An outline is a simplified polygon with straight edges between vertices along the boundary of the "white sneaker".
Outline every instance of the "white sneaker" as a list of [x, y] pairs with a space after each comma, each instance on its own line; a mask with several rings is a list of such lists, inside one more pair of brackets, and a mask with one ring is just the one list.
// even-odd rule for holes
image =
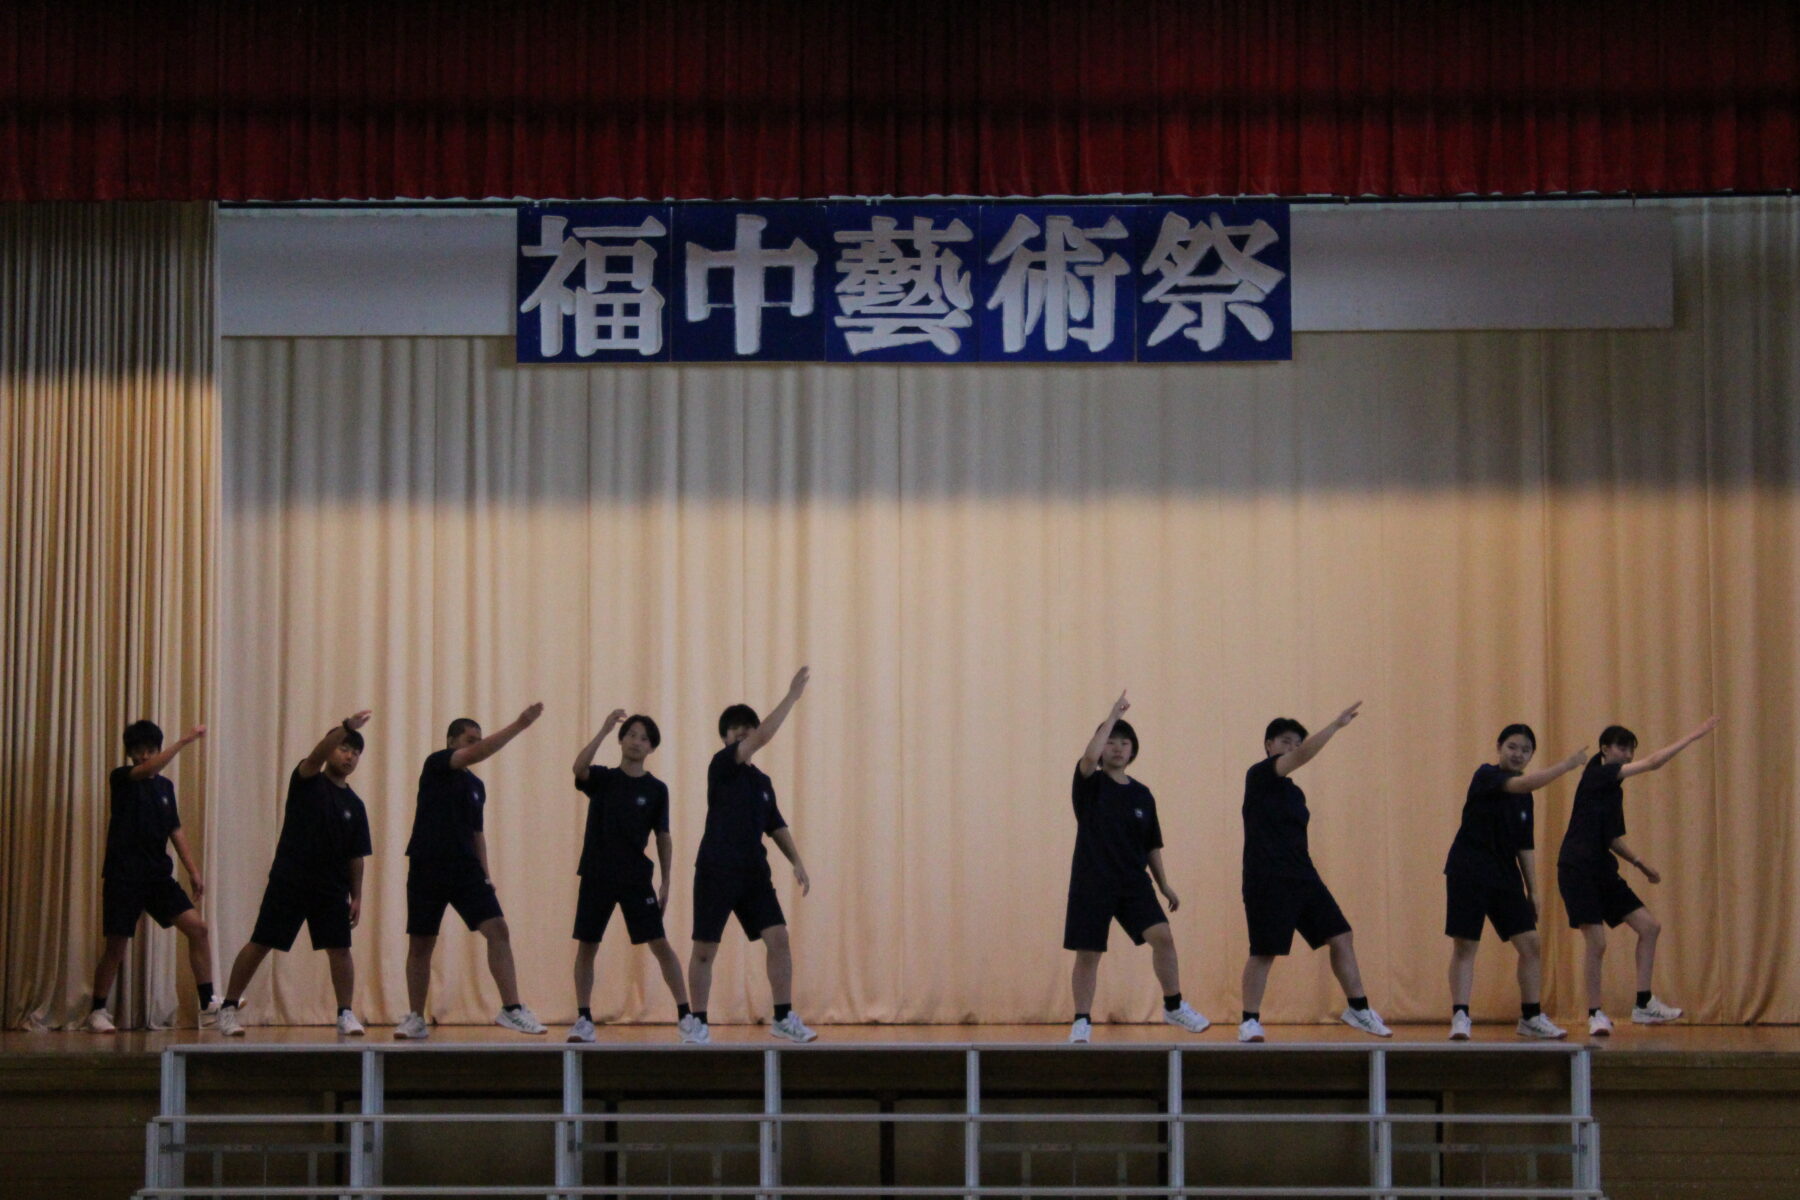
[[217, 1016], [217, 1030], [219, 1034], [229, 1037], [242, 1037], [246, 1032], [240, 1018], [239, 1005], [222, 1006]]
[[395, 1039], [405, 1039], [424, 1040], [430, 1036], [429, 1026], [422, 1014], [415, 1012], [406, 1013], [395, 1029], [393, 1035]]
[[790, 1010], [788, 1016], [771, 1024], [769, 1028], [771, 1035], [798, 1043], [807, 1043], [817, 1039], [818, 1034], [804, 1024], [798, 1014]]
[[1091, 1021], [1086, 1018], [1078, 1018], [1073, 1021], [1067, 1041], [1072, 1044], [1088, 1044], [1091, 1040]]
[[1457, 1011], [1453, 1015], [1450, 1027], [1449, 1040], [1456, 1041], [1465, 1041], [1470, 1040], [1472, 1033], [1472, 1018], [1468, 1012]]
[[1371, 1008], [1357, 1009], [1347, 1007], [1341, 1014], [1341, 1021], [1355, 1029], [1379, 1037], [1386, 1038], [1392, 1036], [1392, 1031], [1384, 1023], [1377, 1012]]
[[1184, 1000], [1175, 1010], [1163, 1010], [1162, 1018], [1166, 1023], [1177, 1026], [1191, 1033], [1202, 1033], [1212, 1024], [1208, 1018], [1200, 1014]]
[[588, 1017], [579, 1015], [571, 1027], [565, 1040], [570, 1043], [593, 1043], [596, 1039], [596, 1030], [593, 1021]]
[[548, 1029], [528, 1007], [521, 1004], [517, 1009], [503, 1008], [496, 1013], [495, 1023], [503, 1027], [525, 1034], [544, 1034]]
[[1521, 1018], [1516, 1027], [1516, 1032], [1519, 1036], [1536, 1039], [1549, 1040], [1561, 1039], [1567, 1037], [1567, 1031], [1553, 1023], [1547, 1016], [1541, 1013], [1528, 1019]]
[[1676, 1020], [1682, 1017], [1684, 1010], [1678, 1007], [1668, 1005], [1653, 995], [1647, 1005], [1640, 1006], [1634, 1005], [1632, 1012], [1632, 1022], [1642, 1024], [1659, 1024]]
[[345, 1009], [340, 1011], [337, 1021], [337, 1033], [341, 1036], [364, 1036], [365, 1028], [351, 1010]]
[[681, 1043], [705, 1045], [711, 1042], [709, 1026], [694, 1015], [690, 1013], [677, 1020]]
[[1240, 1043], [1262, 1043], [1266, 1041], [1264, 1029], [1257, 1018], [1249, 1018], [1240, 1023], [1237, 1036]]
[[87, 1032], [99, 1034], [110, 1034], [116, 1032], [116, 1026], [108, 1010], [103, 1007], [91, 1011], [81, 1024], [80, 1028]]
[[203, 1030], [215, 1025], [219, 1014], [222, 1008], [222, 999], [216, 995], [211, 1002], [198, 1010], [197, 1019], [197, 1028]]
[[1613, 1023], [1603, 1010], [1597, 1010], [1589, 1016], [1588, 1023], [1589, 1037], [1606, 1037], [1612, 1034], [1614, 1027]]

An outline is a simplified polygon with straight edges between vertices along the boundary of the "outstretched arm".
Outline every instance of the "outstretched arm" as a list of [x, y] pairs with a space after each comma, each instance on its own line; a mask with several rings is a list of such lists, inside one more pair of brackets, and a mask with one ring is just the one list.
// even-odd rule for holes
[[579, 783], [587, 780], [592, 762], [605, 738], [627, 715], [624, 709], [615, 709], [608, 716], [600, 729], [589, 742], [578, 754], [574, 762], [573, 769], [575, 780]]
[[1642, 760], [1626, 764], [1620, 770], [1620, 779], [1624, 780], [1640, 774], [1660, 769], [1683, 750], [1709, 733], [1718, 725], [1720, 719], [1714, 715], [1679, 740], [1647, 756]]
[[134, 780], [141, 780], [149, 778], [159, 773], [168, 766], [184, 747], [205, 736], [207, 726], [197, 725], [170, 745], [130, 769], [129, 777]]
[[451, 755], [450, 764], [453, 769], [463, 769], [489, 758], [535, 721], [543, 713], [544, 705], [540, 701], [528, 707], [509, 725], [469, 746], [457, 750]]
[[789, 828], [783, 827], [772, 832], [769, 836], [793, 866], [796, 880], [801, 888], [802, 896], [808, 895], [810, 888], [810, 881], [809, 877]]
[[1336, 733], [1357, 717], [1362, 701], [1359, 700], [1344, 710], [1331, 722], [1302, 741], [1300, 745], [1279, 757], [1274, 766], [1277, 775], [1285, 777], [1314, 758]]
[[1503, 790], [1515, 794], [1534, 792], [1571, 770], [1583, 764], [1588, 756], [1585, 746], [1567, 758], [1538, 771], [1510, 777], [1503, 786]]
[[328, 731], [307, 757], [300, 762], [296, 771], [304, 778], [314, 777], [322, 771], [330, 755], [342, 742], [348, 732], [359, 729], [368, 722], [372, 714], [370, 710], [361, 710]]
[[1110, 737], [1115, 724], [1130, 707], [1126, 692], [1122, 691], [1119, 697], [1114, 703], [1107, 717], [1096, 730], [1083, 753], [1078, 768], [1083, 778], [1091, 776], [1098, 767], [1101, 756]]
[[808, 667], [803, 666], [796, 673], [786, 694], [761, 724], [742, 739], [737, 746], [737, 759], [739, 763], [748, 763], [755, 753], [772, 740], [803, 692], [809, 680], [810, 674]]

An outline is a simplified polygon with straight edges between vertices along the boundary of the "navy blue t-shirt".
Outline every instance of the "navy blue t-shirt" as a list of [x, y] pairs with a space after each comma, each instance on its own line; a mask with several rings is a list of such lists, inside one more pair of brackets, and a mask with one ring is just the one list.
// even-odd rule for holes
[[649, 772], [634, 777], [618, 767], [590, 766], [586, 781], [577, 781], [575, 787], [590, 798], [578, 875], [597, 874], [621, 883], [649, 883], [653, 876], [653, 864], [645, 852], [651, 833], [669, 833], [669, 795], [666, 785]]
[[1242, 813], [1244, 828], [1242, 879], [1244, 889], [1268, 881], [1313, 880], [1320, 878], [1309, 855], [1307, 830], [1310, 816], [1302, 789], [1289, 777], [1282, 776], [1275, 770], [1276, 756], [1269, 756], [1247, 770]]
[[290, 775], [281, 831], [269, 876], [313, 891], [346, 896], [351, 886], [351, 860], [369, 856], [373, 850], [364, 802], [348, 785], [337, 786], [322, 770], [310, 777], [302, 776], [297, 767]]
[[452, 750], [444, 749], [431, 754], [424, 762], [419, 782], [415, 818], [406, 852], [418, 867], [481, 870], [480, 860], [475, 850], [475, 835], [484, 831], [485, 784], [471, 770], [451, 767]]
[[752, 763], [739, 763], [736, 745], [727, 745], [714, 755], [708, 766], [707, 819], [695, 864], [701, 868], [769, 876], [770, 872], [763, 836], [786, 827], [770, 778]]
[[1148, 867], [1148, 853], [1164, 846], [1152, 791], [1134, 778], [1119, 784], [1102, 768], [1084, 777], [1078, 764], [1072, 782], [1072, 803], [1077, 823], [1077, 834], [1071, 865], [1071, 889], [1109, 889], [1121, 887], [1142, 876]]
[[109, 775], [110, 811], [102, 876], [116, 880], [150, 882], [173, 876], [173, 864], [165, 846], [171, 834], [181, 826], [172, 782], [161, 775], [133, 780], [130, 766], [118, 766]]
[[1587, 765], [1577, 786], [1569, 825], [1559, 852], [1558, 866], [1573, 868], [1602, 877], [1619, 875], [1618, 860], [1609, 848], [1612, 841], [1626, 834], [1620, 771], [1623, 764], [1608, 764], [1596, 755]]
[[1534, 802], [1532, 794], [1506, 792], [1505, 783], [1520, 774], [1495, 764], [1483, 764], [1473, 775], [1462, 812], [1461, 822], [1444, 867], [1444, 874], [1486, 886], [1505, 887], [1522, 886], [1522, 874], [1515, 857], [1519, 851], [1534, 849]]

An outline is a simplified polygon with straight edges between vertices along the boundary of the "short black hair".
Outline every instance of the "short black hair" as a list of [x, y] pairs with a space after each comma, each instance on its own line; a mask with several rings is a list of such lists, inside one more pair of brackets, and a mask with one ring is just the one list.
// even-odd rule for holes
[[1538, 743], [1534, 732], [1529, 725], [1521, 723], [1512, 723], [1503, 728], [1496, 740], [1496, 748], [1502, 746], [1508, 739], [1517, 734], [1522, 734], [1529, 740], [1535, 752]]
[[1138, 736], [1132, 725], [1124, 719], [1116, 719], [1114, 723], [1108, 739], [1119, 738], [1125, 739], [1130, 741], [1132, 748], [1131, 756], [1127, 763], [1134, 762], [1139, 753], [1140, 746]]
[[470, 728], [480, 729], [480, 723], [473, 718], [459, 717], [451, 722], [447, 729], [446, 740], [453, 740]]
[[723, 738], [729, 729], [741, 726], [747, 726], [753, 729], [760, 727], [760, 719], [755, 710], [746, 704], [738, 703], [729, 706], [720, 714], [718, 725], [719, 736]]
[[1266, 743], [1286, 733], [1296, 733], [1303, 742], [1309, 734], [1305, 726], [1296, 719], [1288, 717], [1277, 717], [1269, 722], [1265, 730], [1264, 742]]
[[359, 730], [347, 729], [345, 735], [340, 744], [348, 746], [360, 753], [365, 749], [365, 740]]
[[635, 714], [624, 721], [619, 730], [619, 737], [622, 743], [623, 738], [633, 725], [641, 725], [645, 735], [649, 741], [653, 750], [660, 746], [661, 737], [659, 728], [654, 720], [646, 714]]
[[140, 748], [147, 749], [153, 752], [161, 749], [164, 741], [164, 734], [158, 725], [146, 718], [127, 724], [123, 732], [124, 749], [128, 755], [132, 750]]
[[1635, 750], [1638, 745], [1638, 739], [1636, 733], [1621, 725], [1614, 724], [1605, 728], [1599, 737], [1598, 746], [1603, 747], [1612, 746], [1629, 747]]

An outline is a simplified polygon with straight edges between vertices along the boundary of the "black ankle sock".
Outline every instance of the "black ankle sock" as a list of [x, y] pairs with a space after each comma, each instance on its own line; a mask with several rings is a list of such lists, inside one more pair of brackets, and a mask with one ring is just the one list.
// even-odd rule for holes
[[708, 1014], [706, 1010], [693, 1010], [693, 1015], [703, 1024], [708, 1024]]
[[1644, 1007], [1648, 1005], [1652, 997], [1652, 992], [1647, 990], [1637, 992], [1636, 997], [1636, 1003], [1637, 1007]]
[[210, 983], [199, 983], [197, 987], [199, 1002], [202, 1009], [210, 1006], [214, 998], [214, 986]]
[[226, 997], [222, 1000], [221, 1009], [234, 1009], [239, 1007], [241, 1002], [239, 998]]
[[1521, 1003], [1522, 1019], [1529, 1020], [1540, 1015], [1542, 1011], [1540, 1003]]
[[1453, 1016], [1459, 1014], [1466, 1016], [1470, 1016], [1470, 1007], [1466, 1004], [1455, 1004], [1453, 1007]]
[[1091, 1022], [1091, 1015], [1086, 1012], [1079, 1012], [1075, 1014], [1075, 1021], [1081, 1021], [1086, 1020]]
[[1366, 1011], [1370, 1007], [1366, 996], [1348, 997], [1348, 1005], [1351, 1010], [1356, 1011]]
[[592, 1021], [591, 1009], [586, 1006], [578, 1007], [578, 1013], [579, 1017]]
[[1183, 1000], [1180, 991], [1163, 997], [1164, 1010], [1172, 1012], [1179, 1009]]
[[338, 1015], [341, 1017], [347, 1014], [351, 1014], [352, 1010], [346, 1006], [341, 1006], [338, 1010]]
[[106, 1001], [104, 997], [94, 997], [91, 1002], [90, 1012], [98, 1011], [106, 1007]]
[[691, 1009], [688, 1003], [683, 1002], [677, 1005], [678, 1013], [678, 1020], [692, 1015]]
[[1593, 1007], [1588, 1010], [1588, 1016], [1591, 1018], [1600, 1013], [1601, 1009], [1597, 1007]]
[[504, 1011], [511, 1013], [516, 1013], [520, 1011], [522, 1007], [522, 1004], [514, 1003], [516, 1004], [508, 1004], [503, 1006]]
[[1243, 1010], [1241, 1016], [1241, 1022], [1246, 1022], [1254, 1020], [1260, 1021], [1260, 1011]]
[[791, 1004], [779, 1003], [774, 1005], [774, 1019], [778, 1022], [787, 1018], [791, 1011]]

